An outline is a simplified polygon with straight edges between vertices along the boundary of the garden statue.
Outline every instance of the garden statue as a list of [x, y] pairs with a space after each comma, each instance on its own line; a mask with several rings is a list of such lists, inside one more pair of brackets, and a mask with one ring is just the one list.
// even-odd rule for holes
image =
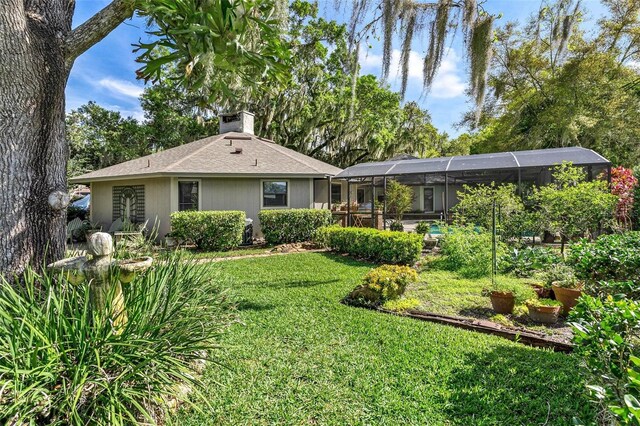
[[109, 318], [117, 330], [127, 323], [124, 295], [122, 289], [122, 284], [130, 283], [134, 278], [136, 273], [144, 271], [150, 267], [153, 259], [149, 257], [143, 257], [135, 259], [113, 260], [114, 247], [111, 235], [103, 232], [97, 232], [89, 237], [87, 244], [87, 254], [91, 255], [90, 260], [85, 256], [80, 256], [64, 259], [51, 264], [47, 267], [56, 272], [64, 272], [67, 280], [74, 285], [88, 280], [90, 288], [90, 301], [92, 306], [99, 315], [109, 309]]

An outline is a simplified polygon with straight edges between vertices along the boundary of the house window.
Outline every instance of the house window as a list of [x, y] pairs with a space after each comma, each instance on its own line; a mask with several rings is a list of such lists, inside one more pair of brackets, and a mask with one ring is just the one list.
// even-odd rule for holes
[[363, 188], [358, 188], [356, 193], [357, 203], [359, 204], [363, 204], [365, 201], [365, 189]]
[[262, 207], [288, 207], [288, 181], [262, 181]]
[[178, 181], [178, 211], [199, 210], [199, 181]]
[[332, 183], [331, 188], [331, 203], [334, 204], [340, 204], [342, 201], [342, 185], [339, 183]]
[[432, 187], [425, 187], [424, 190], [424, 211], [427, 212], [434, 212], [435, 208], [434, 203], [434, 188]]

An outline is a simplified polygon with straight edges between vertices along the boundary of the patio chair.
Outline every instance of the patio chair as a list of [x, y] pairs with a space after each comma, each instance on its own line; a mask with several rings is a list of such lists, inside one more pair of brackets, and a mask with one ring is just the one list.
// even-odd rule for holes
[[76, 218], [72, 220], [67, 224], [66, 239], [68, 241], [71, 243], [73, 242], [74, 232], [75, 232], [79, 230], [84, 226], [84, 222], [79, 218]]

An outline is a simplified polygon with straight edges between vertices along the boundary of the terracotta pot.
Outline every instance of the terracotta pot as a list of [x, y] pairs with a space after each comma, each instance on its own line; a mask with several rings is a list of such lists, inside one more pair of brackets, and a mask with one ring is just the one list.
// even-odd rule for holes
[[491, 304], [495, 312], [501, 314], [508, 314], [512, 313], [515, 303], [515, 299], [514, 295], [510, 292], [503, 292], [493, 291], [490, 295]]
[[553, 324], [557, 322], [561, 307], [559, 306], [535, 306], [527, 304], [529, 316], [533, 321], [546, 324]]
[[540, 284], [531, 284], [532, 287], [538, 296], [538, 298], [550, 298], [551, 294], [551, 289], [547, 288]]
[[565, 288], [557, 286], [556, 284], [552, 284], [552, 288], [556, 298], [559, 301], [563, 304], [563, 313], [568, 314], [571, 310], [577, 303], [577, 299], [579, 298], [582, 293], [582, 290], [578, 289]]

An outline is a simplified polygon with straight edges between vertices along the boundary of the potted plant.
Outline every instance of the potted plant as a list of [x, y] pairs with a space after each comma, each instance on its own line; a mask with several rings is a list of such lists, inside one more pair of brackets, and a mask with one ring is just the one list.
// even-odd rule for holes
[[86, 222], [85, 220], [85, 237], [87, 241], [88, 241], [91, 236], [92, 235], [103, 230], [100, 224], [98, 223], [87, 220]]
[[402, 222], [395, 220], [397, 221], [393, 221], [390, 225], [390, 230], [393, 231], [400, 231], [400, 232], [404, 231], [404, 227], [402, 223]]
[[551, 286], [545, 282], [539, 281], [530, 282], [530, 284], [537, 295], [539, 299], [549, 299], [551, 296]]
[[533, 290], [525, 285], [511, 281], [505, 280], [501, 278], [496, 278], [495, 283], [494, 281], [488, 291], [492, 306], [495, 312], [499, 314], [511, 314], [516, 303], [516, 302], [523, 303], [521, 302], [534, 296]]
[[562, 303], [556, 300], [546, 299], [529, 299], [526, 303], [528, 310], [528, 315], [533, 321], [545, 324], [553, 324], [557, 322], [560, 311], [562, 307]]
[[572, 275], [560, 280], [553, 282], [552, 287], [556, 299], [562, 303], [563, 307], [563, 313], [567, 315], [577, 303], [577, 299], [582, 295], [583, 283], [578, 280], [574, 275]]

